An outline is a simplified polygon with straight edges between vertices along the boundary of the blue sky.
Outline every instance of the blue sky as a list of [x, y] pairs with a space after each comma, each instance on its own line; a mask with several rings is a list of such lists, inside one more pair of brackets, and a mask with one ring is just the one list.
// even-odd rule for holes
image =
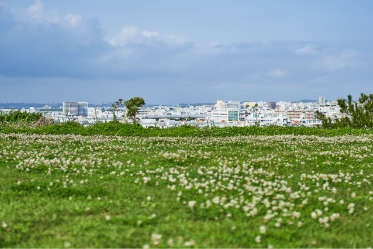
[[316, 99], [321, 95], [331, 100], [351, 94], [357, 97], [360, 92], [373, 93], [373, 14], [373, 1], [366, 1], [243, 1], [120, 1], [78, 0], [50, 1], [0, 0], [0, 102], [58, 102], [74, 100], [94, 103], [113, 102], [119, 98], [128, 99], [135, 96], [143, 97], [148, 104], [169, 104], [207, 102], [214, 102], [218, 99], [229, 100], [268, 101]]

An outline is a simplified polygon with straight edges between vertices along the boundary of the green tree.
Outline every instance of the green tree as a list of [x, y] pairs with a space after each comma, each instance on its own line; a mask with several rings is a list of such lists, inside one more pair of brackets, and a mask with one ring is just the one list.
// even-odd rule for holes
[[127, 110], [126, 116], [130, 119], [135, 123], [138, 123], [138, 120], [136, 119], [136, 115], [138, 111], [145, 103], [144, 99], [140, 97], [134, 97], [124, 102], [124, 104]]
[[112, 106], [113, 121], [116, 122], [117, 122], [117, 112], [119, 107], [118, 105], [118, 101], [117, 101], [113, 103]]
[[325, 114], [318, 111], [316, 111], [316, 117], [322, 121], [322, 126], [325, 128], [350, 127], [355, 128], [373, 128], [373, 94], [368, 95], [361, 93], [358, 101], [353, 101], [351, 94], [347, 96], [347, 100], [341, 98], [337, 100], [342, 116], [341, 118], [332, 120], [330, 117], [326, 117]]
[[[124, 110], [124, 103], [122, 98], [119, 98], [117, 101], [112, 104], [113, 121], [116, 122], [118, 121], [117, 114], [118, 116], [118, 112], [121, 108], [123, 112]], [[124, 115], [123, 116], [124, 118]]]

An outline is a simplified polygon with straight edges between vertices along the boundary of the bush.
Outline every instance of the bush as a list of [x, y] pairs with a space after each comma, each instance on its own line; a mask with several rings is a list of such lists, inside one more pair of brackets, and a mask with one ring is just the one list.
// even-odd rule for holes
[[5, 124], [25, 123], [28, 124], [38, 121], [42, 116], [42, 114], [40, 113], [31, 113], [23, 112], [16, 110], [18, 111], [12, 111], [7, 114], [4, 114], [0, 112], [0, 123], [4, 125]]

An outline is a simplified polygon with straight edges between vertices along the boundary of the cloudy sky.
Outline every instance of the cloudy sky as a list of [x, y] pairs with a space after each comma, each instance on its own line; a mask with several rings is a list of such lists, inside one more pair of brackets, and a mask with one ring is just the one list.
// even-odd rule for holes
[[0, 102], [30, 102], [53, 103], [65, 101], [87, 101], [91, 103], [113, 102], [119, 98], [128, 99], [135, 96], [143, 97], [148, 104], [169, 104], [207, 102], [214, 102], [218, 99], [226, 100], [269, 101], [293, 101], [303, 99], [316, 99], [322, 95], [331, 100], [351, 94], [356, 97], [360, 92], [373, 93], [373, 1], [368, 0], [354, 1], [335, 0], [305, 1], [251, 1], [247, 0], [235, 1], [205, 0], [201, 1], [175, 1], [69, 0], [60, 1], [42, 0], [0, 0]]

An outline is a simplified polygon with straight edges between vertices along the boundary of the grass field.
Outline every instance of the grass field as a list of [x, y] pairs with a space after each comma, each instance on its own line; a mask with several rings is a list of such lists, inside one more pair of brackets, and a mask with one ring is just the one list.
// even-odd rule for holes
[[278, 135], [272, 136], [194, 137], [135, 137], [101, 136], [16, 134], [0, 134], [0, 247], [221, 247], [373, 247], [373, 148], [373, 135], [320, 137], [311, 136]]

